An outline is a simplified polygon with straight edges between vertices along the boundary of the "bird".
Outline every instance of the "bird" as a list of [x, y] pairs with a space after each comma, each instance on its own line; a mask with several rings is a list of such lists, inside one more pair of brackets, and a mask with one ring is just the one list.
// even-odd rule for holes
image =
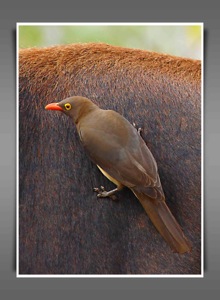
[[75, 125], [81, 142], [89, 158], [96, 164], [99, 169], [116, 187], [112, 190], [106, 191], [103, 186], [94, 189], [98, 197], [103, 198], [108, 197], [115, 200], [115, 194], [125, 187], [129, 188], [140, 202], [153, 224], [168, 244], [173, 252], [182, 253], [191, 252], [191, 244], [184, 234], [182, 229], [173, 215], [166, 203], [165, 195], [161, 184], [156, 161], [150, 150], [141, 136], [141, 130], [139, 130], [124, 117], [116, 111], [108, 109], [102, 109], [91, 100], [85, 97], [79, 96], [72, 96], [58, 102], [51, 103], [45, 106], [45, 110], [52, 110], [59, 111], [70, 117]]

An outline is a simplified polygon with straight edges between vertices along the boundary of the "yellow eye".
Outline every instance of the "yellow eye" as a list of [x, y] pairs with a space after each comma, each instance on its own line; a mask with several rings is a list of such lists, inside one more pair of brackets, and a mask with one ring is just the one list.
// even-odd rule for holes
[[71, 108], [71, 104], [69, 103], [67, 103], [64, 105], [66, 110], [70, 110]]

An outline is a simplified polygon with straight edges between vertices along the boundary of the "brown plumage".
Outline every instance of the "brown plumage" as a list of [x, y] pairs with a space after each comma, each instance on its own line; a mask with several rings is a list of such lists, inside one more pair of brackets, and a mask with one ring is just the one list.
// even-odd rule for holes
[[86, 151], [91, 159], [99, 168], [103, 174], [118, 187], [114, 190], [107, 192], [102, 189], [95, 189], [98, 193], [98, 197], [112, 197], [114, 193], [123, 188], [124, 186], [130, 188], [140, 202], [155, 226], [166, 241], [175, 252], [184, 253], [191, 250], [190, 244], [184, 235], [181, 228], [175, 219], [165, 202], [165, 198], [158, 173], [156, 161], [135, 127], [128, 122], [123, 116], [114, 111], [101, 109], [90, 100], [83, 97], [77, 96], [65, 99], [58, 103], [54, 103], [48, 104], [45, 108], [48, 110], [59, 110], [70, 116], [76, 125], [79, 136]]

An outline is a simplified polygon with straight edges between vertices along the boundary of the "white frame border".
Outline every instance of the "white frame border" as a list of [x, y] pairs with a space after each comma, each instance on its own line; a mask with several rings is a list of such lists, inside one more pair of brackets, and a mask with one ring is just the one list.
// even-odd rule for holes
[[[19, 278], [203, 278], [204, 276], [204, 136], [204, 85], [204, 22], [167, 22], [156, 23], [152, 22], [151, 23], [139, 22], [98, 22], [77, 22], [73, 23], [57, 22], [49, 23], [51, 22], [17, 22], [16, 25], [16, 277]], [[19, 89], [19, 55], [18, 57], [19, 49], [19, 26], [201, 26], [201, 61], [202, 65], [201, 88], [201, 184], [201, 255], [201, 274], [163, 274], [159, 275], [151, 274], [135, 274], [129, 275], [125, 274], [117, 275], [112, 275], [75, 274], [70, 274], [66, 275], [60, 274], [38, 274], [34, 275], [24, 274], [19, 274], [19, 154]]]

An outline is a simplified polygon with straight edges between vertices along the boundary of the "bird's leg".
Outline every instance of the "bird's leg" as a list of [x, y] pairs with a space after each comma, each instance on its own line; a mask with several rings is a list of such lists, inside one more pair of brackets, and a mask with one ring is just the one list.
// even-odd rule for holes
[[120, 190], [117, 188], [114, 189], [109, 191], [105, 191], [105, 189], [102, 185], [99, 190], [99, 188], [94, 188], [93, 190], [98, 193], [97, 196], [97, 197], [102, 198], [108, 197], [112, 199], [113, 200], [117, 200], [117, 198], [114, 194], [118, 191]]
[[137, 126], [135, 122], [133, 122], [133, 126], [137, 129], [138, 134], [141, 135], [142, 128], [139, 127], [138, 129]]

